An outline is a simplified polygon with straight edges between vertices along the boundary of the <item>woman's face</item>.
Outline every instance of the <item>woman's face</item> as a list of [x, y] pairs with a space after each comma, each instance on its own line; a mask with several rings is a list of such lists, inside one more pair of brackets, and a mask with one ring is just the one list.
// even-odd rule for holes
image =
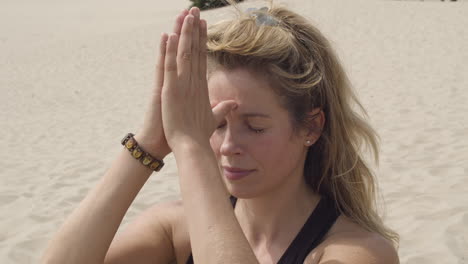
[[208, 82], [210, 101], [212, 107], [224, 100], [235, 100], [239, 106], [227, 115], [225, 119], [215, 131], [210, 140], [211, 146], [217, 157], [228, 191], [233, 195], [240, 198], [250, 198], [274, 191], [291, 181], [297, 181], [297, 177], [302, 177], [304, 160], [306, 155], [305, 136], [293, 135], [289, 114], [280, 104], [277, 96], [265, 80], [244, 69], [238, 69], [230, 71], [218, 71], [214, 72]]

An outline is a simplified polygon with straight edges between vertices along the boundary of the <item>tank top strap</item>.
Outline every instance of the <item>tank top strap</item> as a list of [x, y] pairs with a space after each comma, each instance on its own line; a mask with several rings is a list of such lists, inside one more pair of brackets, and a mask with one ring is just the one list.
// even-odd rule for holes
[[310, 252], [320, 244], [325, 236], [336, 221], [340, 214], [340, 213], [336, 206], [334, 201], [324, 196], [323, 196], [318, 204], [304, 225], [278, 262], [278, 264], [288, 264], [303, 263]]
[[234, 209], [237, 202], [237, 197], [235, 197], [231, 195], [230, 198], [231, 203], [233, 207]]

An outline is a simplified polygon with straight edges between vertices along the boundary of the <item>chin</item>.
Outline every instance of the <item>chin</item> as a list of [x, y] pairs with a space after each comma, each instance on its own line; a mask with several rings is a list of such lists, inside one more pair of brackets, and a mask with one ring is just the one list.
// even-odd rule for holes
[[251, 185], [250, 186], [242, 185], [238, 185], [230, 183], [226, 183], [226, 186], [229, 193], [233, 196], [240, 199], [250, 199], [254, 198], [259, 197], [268, 193], [268, 190], [256, 188]]
[[230, 194], [231, 195], [237, 198], [242, 199], [249, 199], [258, 196], [258, 192], [256, 192], [250, 188], [246, 188], [241, 186], [233, 186], [233, 185], [228, 183], [227, 185], [227, 189]]

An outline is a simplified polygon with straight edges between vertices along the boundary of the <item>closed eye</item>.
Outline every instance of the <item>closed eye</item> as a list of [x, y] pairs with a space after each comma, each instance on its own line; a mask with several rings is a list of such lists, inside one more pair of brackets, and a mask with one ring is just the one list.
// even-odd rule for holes
[[[246, 125], [249, 129], [250, 130], [255, 133], [259, 134], [265, 132], [265, 129], [255, 128], [247, 124]], [[217, 128], [217, 129], [221, 129], [225, 127], [226, 126], [226, 122], [224, 122], [220, 124]]]
[[220, 124], [217, 128], [218, 129], [223, 128], [226, 124], [226, 122], [224, 122]]
[[249, 129], [253, 131], [254, 132], [259, 134], [264, 132], [266, 130], [264, 129], [256, 129], [250, 126], [249, 125]]

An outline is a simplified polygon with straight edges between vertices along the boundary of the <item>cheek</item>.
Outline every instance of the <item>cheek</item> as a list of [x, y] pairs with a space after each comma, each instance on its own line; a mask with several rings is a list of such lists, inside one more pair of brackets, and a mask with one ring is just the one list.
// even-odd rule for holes
[[251, 151], [255, 151], [255, 156], [262, 162], [264, 167], [265, 167], [273, 173], [278, 173], [282, 174], [287, 172], [297, 165], [296, 163], [299, 159], [301, 152], [301, 146], [296, 143], [291, 141], [288, 135], [282, 133], [270, 137], [266, 137], [259, 139], [255, 144], [257, 149]]
[[287, 153], [285, 153], [285, 143], [283, 138], [271, 137], [266, 137], [256, 142], [257, 148], [257, 156], [264, 160], [266, 162], [274, 164], [278, 162], [281, 159], [287, 157]]
[[280, 135], [276, 134], [266, 134], [260, 136], [252, 137], [250, 141], [245, 146], [248, 152], [251, 156], [251, 158], [255, 159], [264, 169], [271, 168], [275, 168], [281, 160], [285, 158], [284, 146], [287, 140]]
[[260, 137], [255, 140], [253, 140], [253, 144], [255, 144], [255, 148], [260, 154], [268, 156], [272, 154], [273, 154], [273, 152], [277, 151], [278, 140], [276, 139], [278, 138], [273, 135], [267, 135]]

